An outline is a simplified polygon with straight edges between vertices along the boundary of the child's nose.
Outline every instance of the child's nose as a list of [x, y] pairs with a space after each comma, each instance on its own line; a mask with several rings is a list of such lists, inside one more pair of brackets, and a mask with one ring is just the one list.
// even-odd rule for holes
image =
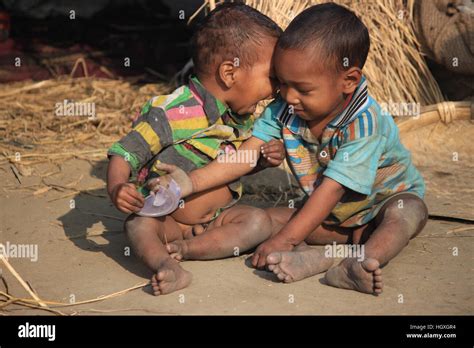
[[288, 104], [294, 105], [298, 105], [300, 102], [297, 96], [297, 92], [294, 89], [290, 88], [286, 87], [288, 88], [282, 88], [281, 87], [280, 92], [282, 96]]

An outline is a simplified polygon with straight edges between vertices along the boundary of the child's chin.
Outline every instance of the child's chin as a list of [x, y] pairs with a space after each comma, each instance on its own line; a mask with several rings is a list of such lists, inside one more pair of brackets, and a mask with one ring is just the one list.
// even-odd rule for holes
[[307, 121], [311, 120], [311, 116], [310, 118], [304, 111], [299, 111], [294, 113], [299, 117], [304, 120], [308, 120]]
[[247, 108], [243, 108], [237, 112], [239, 115], [245, 115], [255, 113], [257, 106], [255, 105]]

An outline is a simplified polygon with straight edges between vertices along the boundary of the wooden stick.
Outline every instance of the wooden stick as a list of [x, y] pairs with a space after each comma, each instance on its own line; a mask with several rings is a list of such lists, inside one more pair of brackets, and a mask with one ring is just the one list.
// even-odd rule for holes
[[4, 263], [6, 267], [19, 282], [22, 286], [36, 301], [41, 307], [48, 307], [30, 288], [27, 284], [15, 270], [8, 261], [1, 253], [0, 255], [0, 260]]
[[205, 0], [201, 6], [191, 15], [187, 22], [188, 26], [196, 16], [205, 8], [209, 1], [210, 0]]
[[44, 193], [52, 189], [52, 187], [48, 186], [41, 188], [33, 192], [33, 195], [39, 195]]
[[209, 0], [209, 3], [210, 11], [212, 11], [216, 8], [216, 4], [215, 0]]
[[[126, 289], [107, 295], [103, 295], [96, 298], [77, 302], [71, 303], [52, 301], [46, 300], [45, 303], [49, 304], [55, 308], [64, 307], [68, 307], [80, 305], [97, 302], [116, 297], [137, 289], [142, 288], [149, 285], [150, 281], [145, 282], [141, 283]], [[16, 300], [19, 300], [25, 303], [34, 303], [39, 301], [37, 300], [29, 299], [25, 298], [16, 298]], [[15, 298], [8, 294], [7, 298]], [[0, 291], [0, 295], [4, 295], [6, 294]]]
[[10, 167], [14, 175], [20, 184], [22, 184], [21, 180], [20, 179], [20, 175], [15, 165], [11, 164], [13, 165], [10, 165]]
[[15, 304], [21, 306], [27, 307], [35, 309], [45, 310], [56, 314], [64, 316], [66, 314], [58, 310], [55, 310], [48, 307], [42, 307], [33, 303], [28, 302], [24, 300], [5, 293], [1, 291], [0, 290], [0, 295], [5, 297], [8, 299], [1, 302], [3, 302], [0, 306], [0, 308], [6, 307], [11, 304]]
[[0, 98], [1, 98], [13, 95], [31, 90], [42, 88], [47, 85], [50, 84], [51, 84], [51, 80], [46, 80], [30, 85], [19, 88], [13, 90], [9, 90], [8, 92], [0, 94]]

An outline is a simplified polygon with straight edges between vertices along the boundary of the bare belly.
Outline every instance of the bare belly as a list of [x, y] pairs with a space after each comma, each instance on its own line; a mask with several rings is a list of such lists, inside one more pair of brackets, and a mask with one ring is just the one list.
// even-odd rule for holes
[[188, 225], [191, 225], [208, 222], [214, 215], [217, 209], [221, 208], [229, 204], [232, 200], [232, 194], [226, 184], [218, 187], [193, 195], [185, 199], [184, 207], [178, 209], [171, 215], [177, 222]]

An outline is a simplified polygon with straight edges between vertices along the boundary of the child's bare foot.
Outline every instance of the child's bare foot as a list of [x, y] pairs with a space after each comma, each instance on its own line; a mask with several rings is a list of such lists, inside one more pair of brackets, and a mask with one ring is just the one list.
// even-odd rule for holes
[[301, 247], [300, 251], [284, 252], [275, 252], [268, 255], [267, 258], [268, 269], [274, 273], [282, 281], [288, 283], [301, 280], [308, 277], [324, 272], [332, 265], [334, 259], [326, 258], [320, 251], [306, 247]]
[[178, 261], [180, 261], [186, 259], [186, 254], [188, 249], [187, 242], [186, 240], [177, 240], [170, 243], [166, 246], [168, 252], [172, 258]]
[[379, 262], [377, 260], [370, 258], [360, 262], [353, 258], [346, 258], [340, 262], [340, 264], [330, 269], [325, 275], [325, 279], [328, 284], [335, 287], [354, 290], [365, 293], [377, 295], [382, 293], [383, 286], [382, 279], [382, 273]]
[[170, 293], [175, 291], [187, 287], [191, 283], [192, 277], [191, 273], [182, 269], [180, 265], [174, 260], [168, 260], [170, 261], [165, 261], [156, 274], [154, 274], [151, 280], [154, 295], [156, 296]]

